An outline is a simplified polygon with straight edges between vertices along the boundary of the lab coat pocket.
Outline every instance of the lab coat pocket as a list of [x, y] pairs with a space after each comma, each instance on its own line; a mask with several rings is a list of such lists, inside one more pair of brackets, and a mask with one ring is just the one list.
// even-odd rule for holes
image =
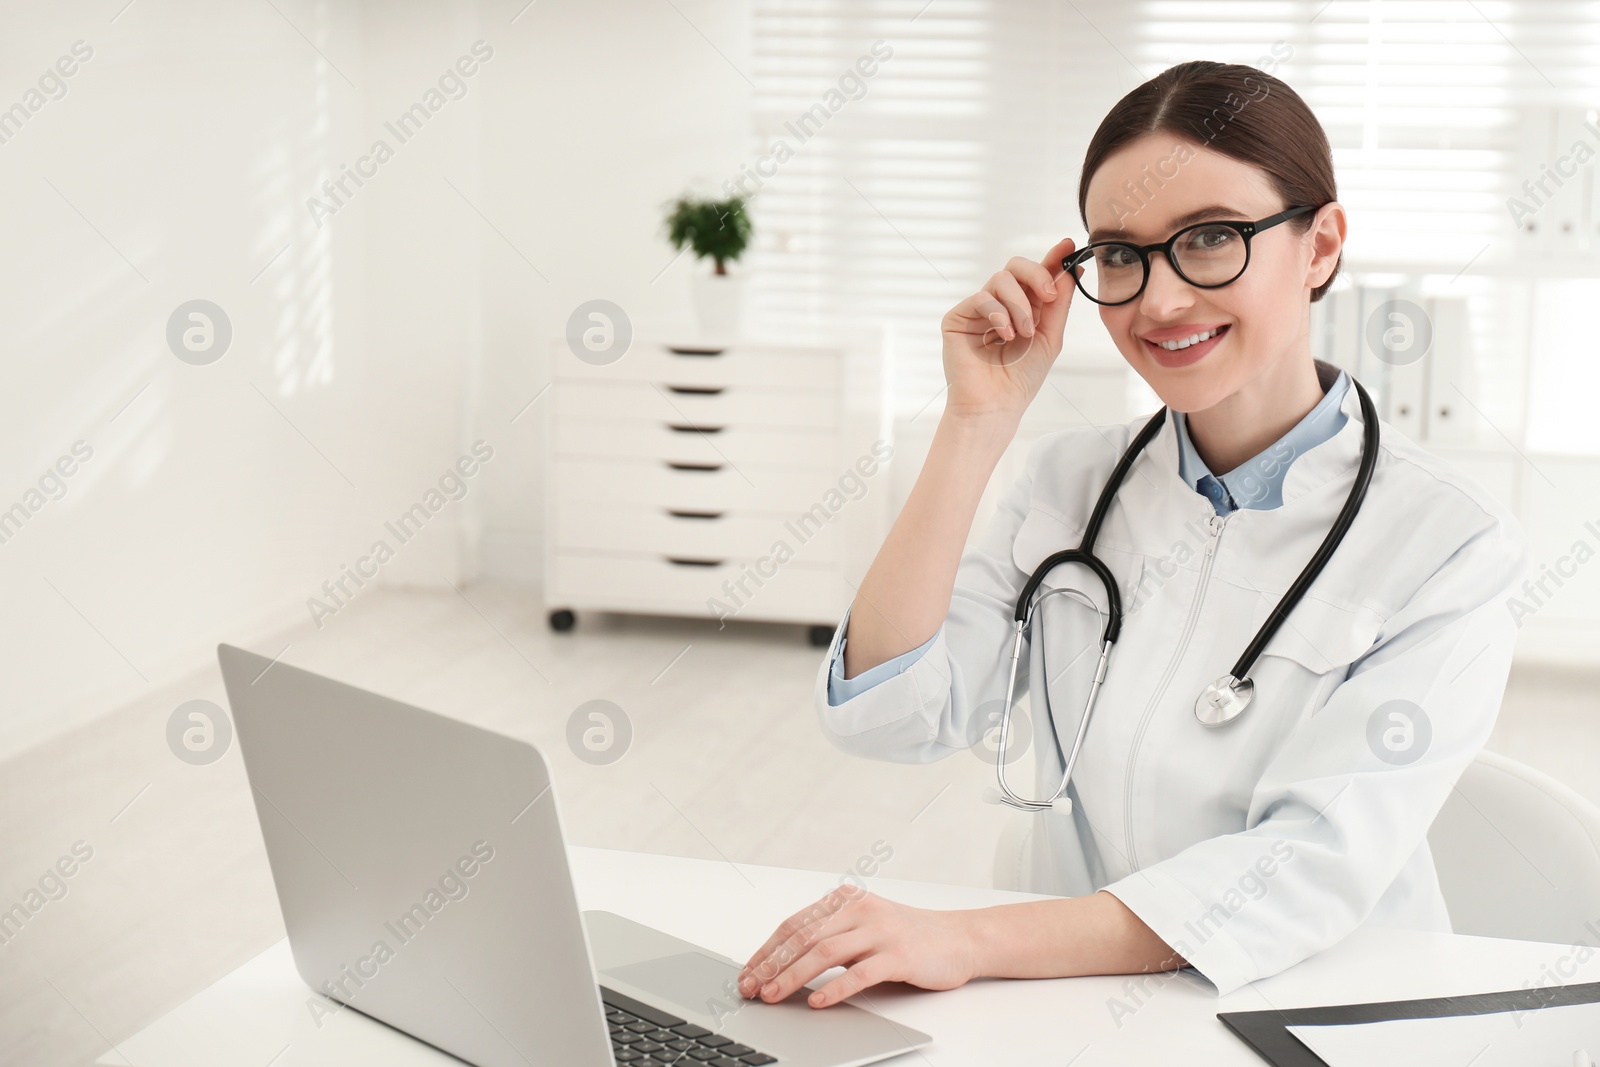
[[[1333, 687], [1345, 679], [1352, 664], [1372, 648], [1384, 620], [1369, 608], [1343, 605], [1307, 596], [1296, 605], [1263, 649], [1250, 673], [1257, 682], [1258, 696], [1264, 692], [1264, 683], [1270, 681], [1281, 684], [1283, 694], [1303, 703], [1312, 713], [1320, 709]], [[1262, 627], [1282, 596], [1263, 595], [1252, 625]]]
[[[1049, 510], [1035, 506], [1021, 524], [1012, 546], [1013, 562], [1023, 575], [1030, 575], [1050, 554], [1080, 546], [1086, 521], [1069, 520]], [[1143, 553], [1111, 544], [1102, 536], [1093, 552], [1113, 573], [1124, 613], [1132, 612], [1143, 578], [1146, 558]], [[1109, 611], [1105, 591], [1094, 574], [1081, 564], [1069, 563], [1057, 567], [1047, 576], [1042, 588], [1051, 588], [1069, 585], [1086, 593], [1102, 613]]]

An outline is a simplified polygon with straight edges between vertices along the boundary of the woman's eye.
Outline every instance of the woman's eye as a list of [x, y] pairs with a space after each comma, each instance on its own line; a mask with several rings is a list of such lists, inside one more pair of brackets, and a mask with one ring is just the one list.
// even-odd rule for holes
[[1118, 268], [1126, 268], [1137, 263], [1137, 258], [1132, 249], [1120, 245], [1097, 250], [1096, 255], [1096, 262], [1101, 266], [1109, 269]]
[[1217, 227], [1198, 231], [1190, 235], [1187, 241], [1190, 247], [1198, 251], [1216, 251], [1235, 239], [1237, 235], [1231, 228]]

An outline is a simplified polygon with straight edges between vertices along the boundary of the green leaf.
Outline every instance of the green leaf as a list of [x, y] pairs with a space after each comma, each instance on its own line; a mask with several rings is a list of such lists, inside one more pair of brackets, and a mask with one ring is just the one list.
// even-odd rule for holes
[[746, 206], [746, 198], [737, 196], [724, 200], [705, 200], [685, 196], [677, 199], [667, 217], [668, 237], [674, 248], [680, 250], [687, 246], [691, 247], [697, 258], [714, 260], [717, 274], [725, 273], [725, 264], [739, 259], [751, 241], [752, 225]]

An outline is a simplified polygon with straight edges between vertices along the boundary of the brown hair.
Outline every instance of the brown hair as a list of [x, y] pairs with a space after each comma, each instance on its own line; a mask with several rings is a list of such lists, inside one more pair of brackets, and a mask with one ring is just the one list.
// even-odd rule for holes
[[[1287, 206], [1307, 204], [1318, 208], [1338, 198], [1330, 147], [1324, 128], [1301, 97], [1283, 81], [1253, 66], [1197, 60], [1175, 65], [1130, 91], [1110, 110], [1090, 141], [1081, 173], [1078, 194], [1080, 214], [1087, 228], [1086, 204], [1089, 181], [1108, 156], [1129, 143], [1152, 133], [1166, 133], [1192, 140], [1263, 171]], [[1337, 276], [1342, 261], [1342, 253], [1327, 281], [1312, 291], [1310, 300], [1319, 301]], [[1307, 213], [1285, 223], [1302, 234], [1309, 229], [1313, 216]], [[1160, 177], [1149, 173], [1148, 181], [1161, 185]]]

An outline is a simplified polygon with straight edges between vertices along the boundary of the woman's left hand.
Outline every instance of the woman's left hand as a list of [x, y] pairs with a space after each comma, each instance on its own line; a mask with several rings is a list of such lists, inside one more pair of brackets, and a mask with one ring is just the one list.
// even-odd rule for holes
[[741, 994], [771, 1003], [781, 1001], [828, 969], [842, 965], [848, 970], [808, 996], [812, 1008], [827, 1007], [883, 981], [898, 981], [937, 991], [954, 988], [979, 975], [971, 915], [920, 909], [889, 901], [854, 886], [843, 886], [783, 922], [741, 970], [738, 983]]

